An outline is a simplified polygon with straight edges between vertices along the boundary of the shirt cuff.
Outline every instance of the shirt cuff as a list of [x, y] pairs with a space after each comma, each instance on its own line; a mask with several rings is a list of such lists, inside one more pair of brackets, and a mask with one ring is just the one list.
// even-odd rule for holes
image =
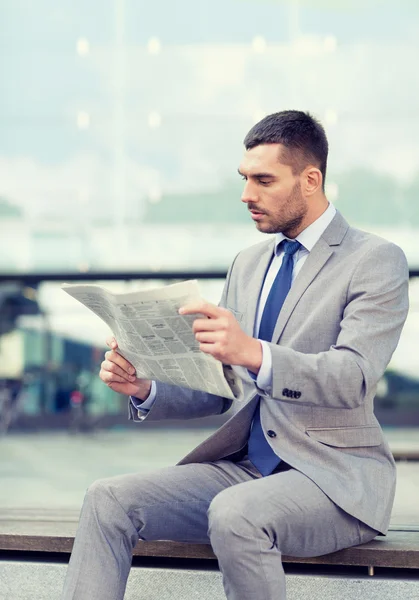
[[256, 381], [258, 388], [268, 393], [272, 390], [272, 355], [271, 350], [268, 343], [262, 340], [259, 340], [261, 344], [262, 348], [262, 363], [257, 376]]
[[155, 381], [151, 381], [151, 387], [150, 392], [146, 400], [142, 400], [138, 398], [131, 396], [130, 399], [131, 403], [136, 410], [147, 412], [151, 409], [155, 401], [156, 397], [157, 390]]

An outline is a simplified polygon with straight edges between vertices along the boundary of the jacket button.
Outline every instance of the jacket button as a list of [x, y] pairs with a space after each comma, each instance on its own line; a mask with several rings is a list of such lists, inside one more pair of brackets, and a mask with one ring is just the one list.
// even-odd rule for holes
[[268, 436], [275, 439], [276, 435], [275, 431], [271, 430], [268, 430], [267, 433]]

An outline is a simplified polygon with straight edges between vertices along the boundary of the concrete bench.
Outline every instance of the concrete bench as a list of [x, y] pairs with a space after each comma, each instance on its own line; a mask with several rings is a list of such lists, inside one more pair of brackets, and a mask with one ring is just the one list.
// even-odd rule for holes
[[[387, 537], [378, 537], [370, 543], [315, 558], [284, 557], [289, 600], [305, 597], [317, 600], [359, 600], [366, 597], [370, 600], [417, 600], [419, 596], [419, 531], [412, 526], [391, 531]], [[72, 548], [78, 515], [68, 511], [49, 511], [43, 514], [38, 511], [9, 511], [0, 513], [0, 599], [15, 600], [50, 600], [59, 598], [67, 562]], [[225, 598], [216, 559], [209, 545], [180, 543], [168, 541], [139, 542], [134, 551], [133, 562], [125, 600], [157, 599], [162, 600], [186, 600], [194, 598], [201, 600], [221, 600]], [[143, 596], [144, 585], [147, 589], [147, 596]]]

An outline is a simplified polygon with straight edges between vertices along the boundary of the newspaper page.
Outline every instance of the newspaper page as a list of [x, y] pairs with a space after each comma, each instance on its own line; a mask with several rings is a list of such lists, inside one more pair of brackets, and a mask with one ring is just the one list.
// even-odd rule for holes
[[184, 387], [207, 392], [231, 399], [239, 399], [243, 396], [241, 380], [231, 366], [224, 365], [212, 356], [201, 351], [192, 329], [193, 322], [199, 315], [179, 315], [178, 308], [192, 301], [201, 300], [198, 283], [195, 279], [150, 290], [144, 290], [125, 293], [114, 293], [99, 285], [81, 284], [75, 285], [63, 284], [62, 289], [96, 314], [109, 326], [118, 343], [118, 352], [135, 367], [137, 377], [155, 380]]

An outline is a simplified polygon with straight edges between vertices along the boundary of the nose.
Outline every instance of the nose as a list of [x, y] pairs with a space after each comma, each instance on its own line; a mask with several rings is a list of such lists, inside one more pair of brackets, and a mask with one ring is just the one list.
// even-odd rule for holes
[[241, 201], [246, 204], [251, 202], [256, 204], [257, 200], [257, 196], [255, 187], [253, 183], [249, 180], [248, 179], [245, 183], [241, 198]]

